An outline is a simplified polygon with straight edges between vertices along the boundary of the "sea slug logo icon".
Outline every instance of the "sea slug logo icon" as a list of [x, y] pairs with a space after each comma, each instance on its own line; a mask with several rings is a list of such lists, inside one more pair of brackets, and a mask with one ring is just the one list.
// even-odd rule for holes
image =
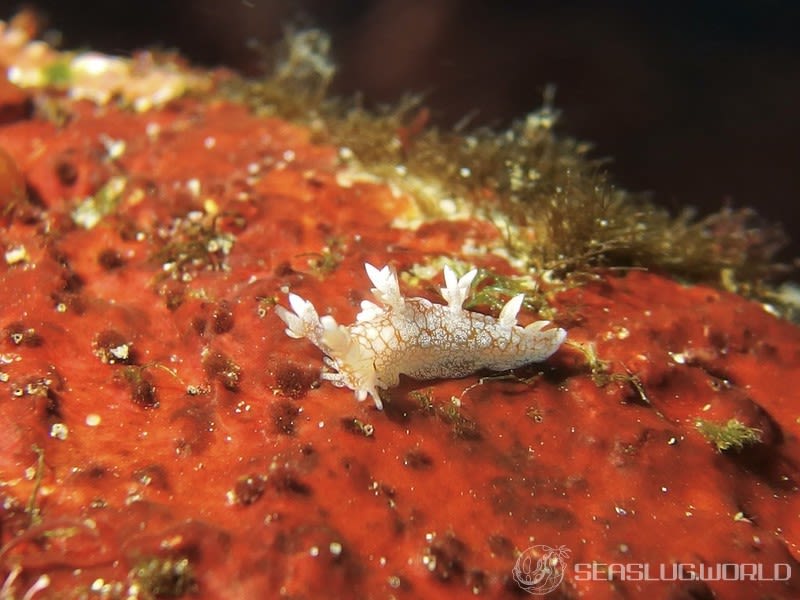
[[542, 595], [549, 593], [558, 587], [564, 578], [566, 567], [566, 560], [569, 556], [570, 550], [563, 545], [556, 548], [545, 545], [537, 545], [528, 548], [519, 555], [513, 570], [513, 578], [522, 589], [531, 594]]

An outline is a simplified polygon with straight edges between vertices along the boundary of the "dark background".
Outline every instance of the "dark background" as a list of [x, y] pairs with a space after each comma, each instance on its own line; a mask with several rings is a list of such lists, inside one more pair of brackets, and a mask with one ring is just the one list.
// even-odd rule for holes
[[[751, 206], [769, 220], [781, 222], [794, 241], [784, 257], [800, 255], [800, 177], [797, 164], [800, 153], [800, 1], [659, 2], [562, 2], [449, 0], [238, 0], [42, 1], [27, 3], [46, 17], [49, 26], [63, 33], [63, 48], [84, 47], [120, 55], [144, 47], [177, 48], [194, 62], [209, 66], [228, 65], [255, 75], [259, 62], [252, 41], [268, 46], [280, 37], [286, 24], [317, 25], [332, 33], [334, 55], [340, 67], [334, 92], [347, 95], [362, 91], [367, 105], [392, 101], [409, 91], [425, 91], [436, 123], [447, 126], [474, 112], [473, 124], [502, 127], [540, 105], [545, 84], [557, 85], [556, 105], [562, 112], [560, 132], [593, 142], [595, 156], [614, 158], [608, 166], [617, 184], [632, 191], [650, 191], [656, 201], [676, 209], [689, 204], [706, 214], [728, 203], [734, 207]], [[13, 15], [22, 4], [0, 0], [0, 17]]]

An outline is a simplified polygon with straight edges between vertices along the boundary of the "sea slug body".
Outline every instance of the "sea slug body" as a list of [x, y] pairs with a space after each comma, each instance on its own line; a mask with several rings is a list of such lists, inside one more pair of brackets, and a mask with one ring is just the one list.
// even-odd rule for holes
[[381, 305], [365, 300], [353, 326], [339, 325], [332, 316], [319, 316], [312, 303], [295, 294], [288, 294], [292, 312], [281, 306], [276, 307], [276, 314], [287, 324], [286, 334], [293, 338], [307, 338], [325, 353], [324, 363], [332, 370], [321, 375], [335, 385], [350, 387], [361, 402], [370, 394], [379, 410], [383, 408], [378, 390], [397, 385], [401, 374], [417, 379], [458, 378], [481, 369], [502, 371], [547, 359], [558, 349], [566, 337], [566, 332], [559, 328], [546, 329], [550, 321], [537, 321], [521, 328], [515, 321], [525, 295], [519, 294], [507, 302], [497, 319], [462, 308], [478, 270], [471, 270], [459, 279], [449, 266], [444, 268], [445, 287], [440, 290], [448, 305], [436, 304], [419, 297], [405, 298], [401, 295], [396, 274], [388, 265], [380, 269], [366, 263], [366, 271], [374, 286], [372, 292]]

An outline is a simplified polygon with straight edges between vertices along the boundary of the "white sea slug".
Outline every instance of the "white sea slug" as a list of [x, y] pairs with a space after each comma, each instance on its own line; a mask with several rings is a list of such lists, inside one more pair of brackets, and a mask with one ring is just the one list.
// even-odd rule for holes
[[371, 395], [378, 410], [383, 408], [378, 390], [398, 385], [400, 373], [418, 379], [449, 378], [462, 377], [480, 369], [502, 371], [545, 360], [557, 350], [567, 336], [561, 328], [545, 329], [550, 321], [537, 321], [524, 327], [517, 325], [516, 318], [525, 294], [514, 296], [502, 309], [498, 319], [462, 308], [477, 270], [470, 271], [460, 278], [446, 265], [444, 269], [445, 287], [440, 290], [448, 305], [435, 304], [423, 298], [405, 298], [401, 295], [396, 273], [388, 265], [380, 269], [366, 263], [366, 271], [374, 286], [372, 292], [381, 305], [364, 300], [354, 325], [342, 326], [331, 316], [320, 317], [312, 303], [295, 294], [288, 294], [292, 312], [281, 306], [276, 306], [276, 314], [287, 324], [286, 334], [293, 338], [307, 338], [325, 353], [324, 363], [333, 371], [323, 373], [321, 377], [340, 387], [345, 386], [353, 389], [359, 402]]

